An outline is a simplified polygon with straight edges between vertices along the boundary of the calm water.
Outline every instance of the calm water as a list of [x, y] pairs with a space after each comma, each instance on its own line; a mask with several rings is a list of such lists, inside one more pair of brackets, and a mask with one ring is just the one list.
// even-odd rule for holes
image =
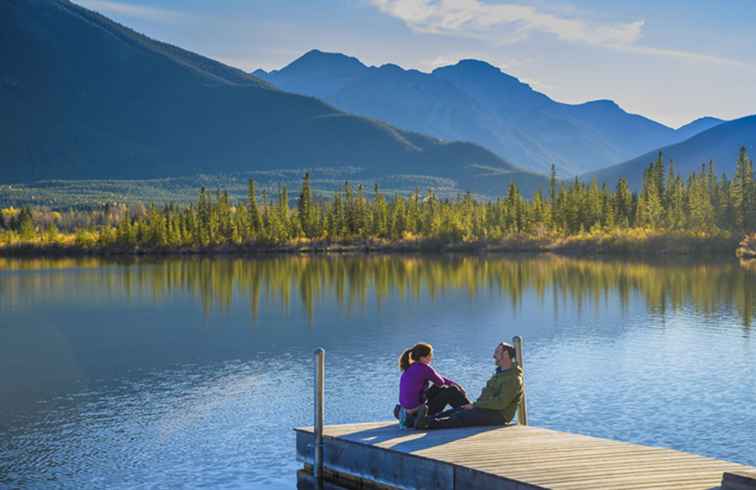
[[756, 465], [756, 342], [753, 335], [756, 276], [735, 262], [632, 263], [528, 256], [497, 258], [346, 257], [244, 259], [181, 259], [104, 262], [96, 260], [0, 261], [0, 488], [165, 488], [169, 487], [294, 488], [296, 468], [292, 427], [311, 423], [311, 352], [317, 345], [327, 348], [327, 423], [387, 419], [397, 395], [396, 358], [402, 348], [421, 340], [435, 344], [436, 367], [477, 394], [492, 370], [490, 351], [499, 340], [525, 336], [530, 419], [533, 425], [668, 447]]

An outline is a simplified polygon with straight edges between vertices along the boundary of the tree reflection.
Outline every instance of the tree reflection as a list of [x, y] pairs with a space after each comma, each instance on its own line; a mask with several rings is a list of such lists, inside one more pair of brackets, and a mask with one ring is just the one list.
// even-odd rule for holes
[[525, 294], [534, 294], [543, 304], [548, 298], [556, 314], [560, 304], [571, 304], [578, 310], [616, 298], [620, 308], [626, 309], [634, 296], [641, 297], [649, 311], [661, 314], [690, 306], [701, 314], [712, 315], [725, 309], [735, 309], [744, 326], [751, 327], [756, 293], [756, 271], [733, 262], [707, 262], [678, 260], [663, 263], [581, 259], [547, 255], [478, 257], [474, 256], [400, 256], [396, 255], [348, 256], [275, 256], [258, 259], [190, 257], [186, 258], [106, 260], [95, 258], [69, 259], [0, 259], [0, 312], [31, 305], [40, 297], [64, 299], [68, 295], [84, 291], [95, 301], [122, 298], [151, 298], [156, 304], [177, 293], [189, 293], [200, 301], [204, 312], [227, 311], [236, 301], [248, 300], [252, 318], [256, 320], [262, 308], [277, 303], [286, 311], [296, 306], [303, 309], [311, 321], [317, 313], [318, 304], [335, 300], [344, 311], [367, 304], [372, 297], [379, 308], [391, 297], [414, 303], [424, 296], [436, 302], [448, 291], [463, 289], [472, 299], [481, 294], [496, 294], [506, 298], [513, 308], [520, 308]]

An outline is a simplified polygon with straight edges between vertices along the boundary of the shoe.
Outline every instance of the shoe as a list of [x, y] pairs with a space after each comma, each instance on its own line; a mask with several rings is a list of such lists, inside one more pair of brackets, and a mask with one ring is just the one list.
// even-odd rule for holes
[[393, 411], [393, 414], [396, 419], [400, 419], [400, 412], [401, 406], [398, 404], [396, 404]]
[[404, 430], [408, 429], [413, 428], [414, 420], [411, 414], [408, 414], [406, 410], [402, 406], [399, 409], [399, 426], [400, 430]]
[[428, 408], [426, 405], [421, 405], [418, 409], [414, 414], [414, 427], [417, 429], [427, 429], [429, 425]]

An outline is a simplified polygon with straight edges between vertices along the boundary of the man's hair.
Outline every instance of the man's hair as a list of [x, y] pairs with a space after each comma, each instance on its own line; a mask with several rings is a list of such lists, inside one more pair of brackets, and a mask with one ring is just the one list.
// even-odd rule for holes
[[514, 361], [516, 356], [515, 351], [515, 347], [510, 344], [504, 342], [500, 342], [499, 346], [503, 348], [507, 353], [509, 355], [510, 359]]

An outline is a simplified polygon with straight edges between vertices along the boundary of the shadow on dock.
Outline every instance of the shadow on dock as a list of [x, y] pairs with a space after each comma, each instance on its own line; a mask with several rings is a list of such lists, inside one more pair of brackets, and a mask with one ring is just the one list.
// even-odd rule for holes
[[424, 431], [409, 429], [401, 429], [398, 424], [370, 428], [344, 435], [342, 439], [365, 445], [379, 445], [385, 449], [408, 453], [414, 453], [454, 442], [458, 443], [486, 432], [505, 429], [512, 426], [480, 427]]
[[[670, 490], [756, 490], [756, 468], [699, 456], [670, 449], [645, 446], [528, 426], [478, 427], [425, 431], [401, 430], [395, 421], [324, 426], [323, 435], [323, 475], [329, 489], [351, 489], [400, 488], [532, 490], [541, 489], [570, 490]], [[305, 466], [298, 476], [301, 488], [312, 488], [314, 434], [311, 428], [297, 429], [297, 457]]]

